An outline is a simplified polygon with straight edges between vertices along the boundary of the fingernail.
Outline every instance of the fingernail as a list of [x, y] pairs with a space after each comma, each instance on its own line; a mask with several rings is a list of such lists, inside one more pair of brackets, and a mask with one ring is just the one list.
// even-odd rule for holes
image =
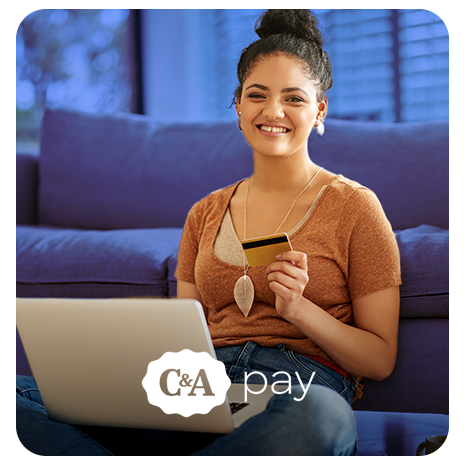
[[282, 255], [280, 254], [279, 253], [276, 257], [276, 259], [281, 259]]

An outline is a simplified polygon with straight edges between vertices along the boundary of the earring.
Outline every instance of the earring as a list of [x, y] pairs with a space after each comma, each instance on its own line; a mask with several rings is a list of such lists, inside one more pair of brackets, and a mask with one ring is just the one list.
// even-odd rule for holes
[[242, 131], [241, 122], [241, 112], [239, 112], [239, 116], [238, 118], [237, 125], [239, 130]]
[[319, 119], [319, 122], [316, 128], [317, 135], [321, 137], [322, 137], [325, 131], [325, 127], [323, 122], [322, 119]]

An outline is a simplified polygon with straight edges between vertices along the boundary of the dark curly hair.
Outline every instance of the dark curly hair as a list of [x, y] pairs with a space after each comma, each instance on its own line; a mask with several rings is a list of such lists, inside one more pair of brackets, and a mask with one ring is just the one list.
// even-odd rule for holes
[[304, 9], [271, 9], [262, 14], [255, 25], [255, 31], [260, 38], [242, 51], [237, 70], [237, 75], [239, 84], [235, 92], [234, 101], [241, 96], [243, 84], [253, 67], [260, 60], [267, 56], [285, 53], [295, 57], [302, 62], [309, 77], [316, 87], [318, 101], [322, 101], [326, 92], [332, 87], [331, 68], [331, 63], [326, 51], [322, 49], [323, 43], [322, 35], [318, 27], [318, 20], [311, 11]]

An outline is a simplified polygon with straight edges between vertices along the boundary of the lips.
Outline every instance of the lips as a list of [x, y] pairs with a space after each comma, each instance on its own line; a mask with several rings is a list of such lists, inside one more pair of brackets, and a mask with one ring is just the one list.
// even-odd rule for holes
[[291, 130], [287, 128], [282, 126], [271, 126], [263, 124], [257, 125], [257, 127], [262, 131], [270, 133], [286, 133], [290, 131]]

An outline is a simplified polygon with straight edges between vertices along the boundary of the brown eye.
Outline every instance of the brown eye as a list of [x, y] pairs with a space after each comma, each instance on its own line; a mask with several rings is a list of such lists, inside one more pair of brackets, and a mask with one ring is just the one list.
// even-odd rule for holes
[[287, 101], [292, 102], [301, 103], [305, 101], [302, 98], [298, 97], [291, 97], [287, 99]]

